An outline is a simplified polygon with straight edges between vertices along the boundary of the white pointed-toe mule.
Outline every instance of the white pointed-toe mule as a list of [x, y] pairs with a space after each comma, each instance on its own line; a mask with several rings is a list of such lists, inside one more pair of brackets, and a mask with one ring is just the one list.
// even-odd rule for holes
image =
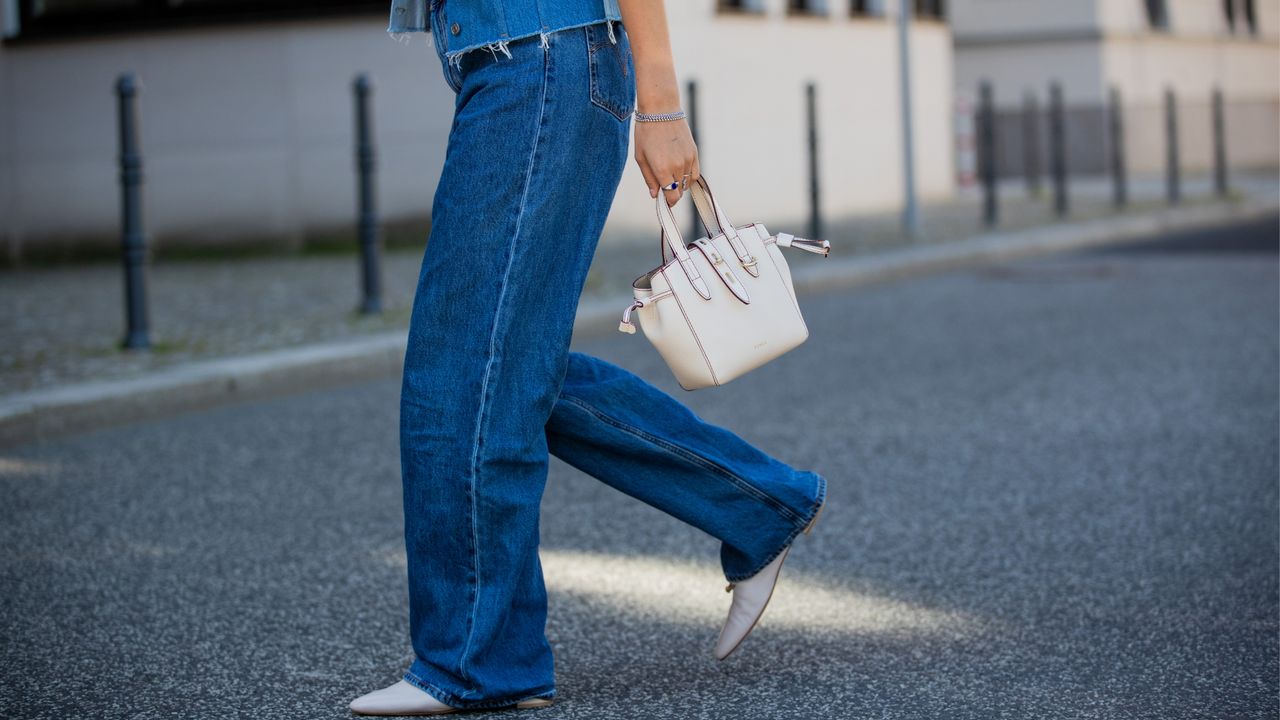
[[[716, 660], [723, 660], [736, 650], [755, 627], [763, 613], [772, 595], [783, 563], [791, 548], [789, 544], [776, 558], [754, 575], [742, 581], [728, 584], [725, 591], [732, 591], [733, 597], [729, 612], [714, 649]], [[825, 498], [822, 504], [802, 532], [808, 536], [825, 506]]]
[[[350, 703], [350, 708], [355, 714], [378, 716], [427, 716], [449, 714], [463, 710], [446, 704], [403, 679], [395, 684], [359, 697]], [[512, 704], [515, 708], [522, 709], [544, 707], [553, 703], [549, 698], [532, 698]], [[492, 709], [510, 709], [511, 705]]]

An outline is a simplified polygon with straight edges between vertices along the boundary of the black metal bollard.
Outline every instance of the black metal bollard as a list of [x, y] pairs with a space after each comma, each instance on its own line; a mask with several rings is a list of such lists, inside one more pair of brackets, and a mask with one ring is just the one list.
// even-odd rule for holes
[[1024, 99], [1022, 123], [1023, 127], [1023, 143], [1024, 175], [1028, 194], [1032, 197], [1039, 197], [1041, 193], [1041, 176], [1040, 117], [1040, 112], [1036, 95], [1032, 92], [1027, 92]]
[[122, 205], [122, 250], [127, 330], [121, 346], [127, 349], [150, 349], [149, 318], [145, 277], [149, 253], [142, 224], [141, 189], [143, 176], [142, 163], [137, 134], [136, 100], [138, 92], [138, 84], [133, 73], [122, 73], [114, 84], [118, 102], [119, 158]]
[[1118, 208], [1122, 208], [1128, 204], [1127, 171], [1125, 156], [1125, 144], [1123, 109], [1120, 92], [1117, 87], [1110, 90], [1110, 99], [1109, 110], [1110, 126], [1111, 172], [1113, 184], [1113, 203]]
[[358, 236], [361, 258], [362, 297], [359, 309], [362, 314], [376, 314], [381, 312], [380, 242], [374, 182], [376, 156], [372, 138], [370, 118], [370, 96], [372, 92], [372, 84], [366, 73], [360, 73], [353, 83], [356, 123], [356, 163], [358, 175]]
[[1214, 141], [1214, 167], [1215, 189], [1217, 194], [1224, 197], [1229, 193], [1228, 176], [1228, 169], [1225, 134], [1225, 117], [1223, 93], [1220, 88], [1215, 87], [1212, 96], [1212, 122]]
[[[686, 117], [695, 146], [698, 141], [697, 112], [697, 82], [694, 78], [687, 81], [687, 100]], [[702, 238], [704, 230], [714, 236], [715, 228], [702, 228], [700, 215], [695, 204], [690, 199], [689, 203], [690, 221], [690, 232], [686, 234], [685, 238]], [[701, 169], [701, 156], [699, 152], [699, 166]]]
[[1167, 199], [1170, 204], [1178, 204], [1181, 200], [1180, 165], [1178, 139], [1178, 131], [1176, 98], [1173, 90], [1170, 88], [1165, 91], [1165, 109], [1167, 152]]
[[1050, 87], [1050, 119], [1051, 171], [1054, 187], [1054, 205], [1056, 214], [1060, 217], [1065, 216], [1069, 211], [1069, 196], [1065, 139], [1065, 115], [1063, 93], [1060, 83], [1054, 81]]
[[810, 213], [808, 234], [810, 238], [820, 238], [822, 234], [820, 210], [820, 196], [818, 154], [818, 136], [816, 114], [816, 91], [815, 84], [811, 82], [806, 85], [807, 137], [809, 161], [809, 195]]
[[978, 116], [979, 148], [979, 171], [984, 193], [984, 206], [983, 221], [988, 226], [994, 226], [998, 221], [998, 198], [997, 183], [995, 113], [992, 87], [990, 81], [983, 81], [980, 86]]

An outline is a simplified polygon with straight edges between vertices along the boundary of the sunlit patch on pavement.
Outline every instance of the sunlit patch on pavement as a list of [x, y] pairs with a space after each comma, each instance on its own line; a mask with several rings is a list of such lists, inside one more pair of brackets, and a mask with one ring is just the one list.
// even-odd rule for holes
[[50, 474], [57, 468], [51, 463], [13, 458], [0, 457], [0, 478], [23, 477], [32, 477]]
[[[724, 591], [725, 582], [717, 564], [646, 556], [625, 556], [543, 548], [540, 553], [548, 593], [569, 595], [605, 609], [634, 617], [718, 627], [723, 621], [732, 596]], [[859, 635], [932, 635], [958, 637], [978, 631], [979, 620], [964, 613], [933, 609], [898, 600], [843, 588], [792, 567], [785, 566], [761, 626], [814, 632]], [[405, 567], [404, 550], [379, 552], [380, 560], [397, 567]]]

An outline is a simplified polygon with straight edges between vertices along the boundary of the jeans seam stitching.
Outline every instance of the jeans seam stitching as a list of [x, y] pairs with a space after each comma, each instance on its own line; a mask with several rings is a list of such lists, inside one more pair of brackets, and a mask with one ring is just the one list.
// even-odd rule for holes
[[439, 10], [439, 4], [435, 7], [431, 8], [430, 12], [433, 37], [436, 41], [438, 46], [437, 51], [445, 60], [444, 76], [447, 84], [455, 94], [460, 93], [461, 89], [461, 83], [454, 80], [453, 73], [453, 69], [448, 60], [448, 52], [447, 41], [444, 37], [444, 33], [443, 29], [437, 27], [439, 18], [438, 14]]
[[563, 398], [602, 420], [622, 430], [640, 438], [671, 454], [682, 458], [725, 477], [736, 486], [761, 500], [774, 509], [793, 520], [798, 520], [802, 518], [781, 502], [753, 484], [719, 464], [698, 455], [684, 448], [606, 414], [583, 399], [562, 393]]
[[599, 84], [597, 75], [596, 54], [591, 48], [591, 41], [592, 33], [590, 29], [593, 25], [586, 25], [587, 47], [587, 58], [590, 82], [590, 98], [592, 103], [606, 110], [622, 123], [632, 114], [629, 110], [625, 114], [621, 113], [621, 108], [615, 109], [609, 99], [605, 98], [596, 90]]
[[403, 676], [404, 680], [433, 696], [438, 700], [447, 704], [463, 709], [506, 707], [525, 700], [535, 698], [553, 699], [557, 692], [553, 689], [530, 695], [512, 695], [494, 699], [478, 700], [468, 700], [462, 696], [448, 691], [420, 677], [409, 669]]
[[546, 104], [548, 55], [544, 53], [544, 68], [539, 105], [539, 114], [516, 216], [516, 225], [512, 233], [512, 242], [508, 244], [508, 251], [490, 336], [489, 355], [481, 388], [481, 406], [477, 414], [476, 433], [471, 460], [470, 487], [472, 538], [472, 562], [475, 578], [472, 601], [472, 610], [468, 617], [468, 628], [465, 642], [459, 659], [459, 676], [467, 678], [465, 668], [474, 633], [474, 618], [478, 611], [480, 581], [478, 527], [476, 512], [477, 461], [483, 434], [485, 411], [489, 404], [489, 380], [496, 354], [496, 338], [511, 270], [514, 263], [515, 241], [519, 234], [538, 149], [542, 138]]

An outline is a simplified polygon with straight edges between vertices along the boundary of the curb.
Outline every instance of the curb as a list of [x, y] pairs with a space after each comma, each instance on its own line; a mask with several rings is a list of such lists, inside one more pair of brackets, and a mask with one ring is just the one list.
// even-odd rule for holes
[[941, 244], [906, 248], [865, 257], [825, 261], [810, 265], [802, 272], [793, 271], [796, 289], [808, 291], [837, 288], [893, 280], [975, 266], [981, 264], [1160, 237], [1169, 231], [1187, 231], [1262, 218], [1280, 211], [1280, 203], [1246, 201], [1236, 204], [1217, 204], [1177, 208], [1166, 208], [1145, 215], [1106, 217], [1010, 232], [998, 232]]
[[339, 343], [320, 344], [188, 364], [158, 371], [144, 377], [87, 382], [0, 399], [0, 447], [44, 440], [66, 433], [87, 430], [242, 399], [255, 399], [399, 373], [405, 349], [405, 333], [390, 332]]
[[[59, 435], [241, 400], [258, 399], [306, 390], [399, 375], [407, 341], [403, 329], [352, 340], [193, 363], [159, 371], [145, 377], [84, 383], [0, 398], [0, 447], [48, 439]], [[793, 284], [800, 293], [896, 280], [998, 261], [1156, 237], [1169, 230], [1188, 230], [1264, 217], [1280, 210], [1280, 204], [1245, 202], [1165, 209], [1145, 215], [1112, 217], [1040, 227], [1023, 231], [994, 233], [946, 243], [895, 250], [868, 256], [796, 264], [793, 268]], [[579, 306], [574, 325], [574, 334], [602, 332], [613, 324], [633, 298], [628, 295], [585, 301]]]

